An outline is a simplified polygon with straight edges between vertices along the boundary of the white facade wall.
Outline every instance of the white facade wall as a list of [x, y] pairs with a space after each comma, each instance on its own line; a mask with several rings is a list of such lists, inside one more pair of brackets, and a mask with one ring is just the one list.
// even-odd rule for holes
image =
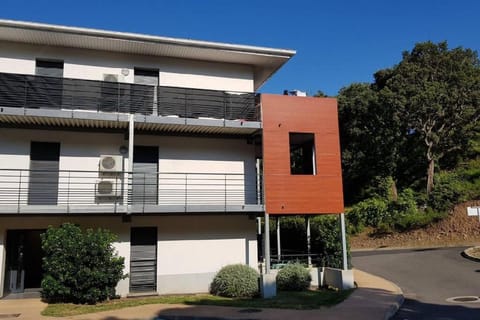
[[27, 74], [35, 74], [35, 59], [64, 60], [64, 77], [81, 79], [103, 81], [105, 73], [119, 75], [119, 82], [134, 83], [134, 68], [159, 69], [159, 85], [191, 88], [247, 92], [254, 92], [253, 69], [249, 66], [233, 64], [186, 60], [163, 57], [144, 56], [89, 50], [61, 48], [20, 44], [4, 43], [0, 42], [0, 72]]
[[[130, 270], [130, 227], [157, 227], [158, 232], [157, 253], [157, 292], [162, 293], [181, 293], [208, 292], [210, 283], [215, 273], [223, 266], [234, 263], [247, 264], [256, 269], [258, 268], [255, 218], [251, 219], [245, 215], [235, 215], [231, 216], [223, 215], [214, 216], [204, 215], [193, 215], [191, 216], [153, 216], [145, 217], [133, 216], [130, 223], [122, 222], [121, 217], [90, 217], [70, 216], [38, 217], [32, 216], [27, 219], [23, 217], [0, 217], [0, 298], [3, 294], [5, 270], [5, 251], [4, 242], [7, 229], [41, 229], [67, 222], [78, 224], [83, 228], [106, 228], [118, 235], [118, 240], [114, 245], [119, 255], [125, 257], [125, 266], [124, 273], [128, 274]], [[117, 293], [123, 296], [127, 295], [129, 291], [129, 278], [120, 281], [117, 287]]]
[[[136, 135], [134, 145], [158, 146], [159, 150], [159, 204], [179, 205], [185, 202], [185, 191], [196, 204], [224, 204], [225, 198], [229, 204], [254, 204], [256, 200], [256, 179], [254, 146], [241, 139], [218, 139], [204, 138]], [[60, 142], [60, 157], [59, 164], [60, 170], [74, 170], [91, 171], [87, 173], [60, 173], [59, 190], [67, 190], [68, 185], [82, 188], [82, 196], [75, 198], [75, 204], [95, 204], [95, 185], [101, 178], [98, 171], [100, 155], [119, 155], [119, 146], [128, 146], [123, 134], [83, 132], [11, 129], [2, 128], [0, 132], [0, 169], [29, 169], [30, 161], [30, 141]], [[28, 186], [28, 173], [24, 172], [20, 180], [18, 173], [4, 172], [3, 176], [0, 180], [0, 188], [16, 188], [20, 186], [25, 191]], [[4, 204], [17, 204], [18, 197], [16, 193], [2, 195]], [[75, 197], [75, 193], [60, 192], [58, 203], [64, 204]], [[23, 192], [20, 199], [20, 204], [27, 204], [28, 192]], [[124, 156], [123, 170], [128, 169], [128, 157]], [[123, 181], [121, 176], [119, 184]]]

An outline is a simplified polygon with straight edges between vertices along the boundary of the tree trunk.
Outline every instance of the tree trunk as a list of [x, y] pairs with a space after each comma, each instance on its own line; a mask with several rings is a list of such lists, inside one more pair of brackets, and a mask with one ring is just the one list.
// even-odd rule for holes
[[395, 202], [399, 201], [398, 200], [398, 192], [396, 184], [396, 182], [393, 178], [391, 188], [391, 192], [392, 200]]
[[435, 162], [433, 158], [430, 158], [428, 167], [427, 176], [427, 196], [430, 195], [434, 185], [434, 170]]

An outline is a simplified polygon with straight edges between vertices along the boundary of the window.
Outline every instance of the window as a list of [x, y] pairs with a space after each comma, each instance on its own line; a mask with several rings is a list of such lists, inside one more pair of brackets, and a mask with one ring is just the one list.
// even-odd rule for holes
[[59, 61], [43, 60], [37, 59], [36, 62], [36, 72], [35, 70], [36, 75], [42, 76], [46, 76], [62, 78], [63, 76], [63, 71], [64, 65], [63, 61]]
[[316, 174], [315, 169], [315, 152], [314, 133], [289, 133], [290, 155], [290, 167], [292, 175], [312, 175]]

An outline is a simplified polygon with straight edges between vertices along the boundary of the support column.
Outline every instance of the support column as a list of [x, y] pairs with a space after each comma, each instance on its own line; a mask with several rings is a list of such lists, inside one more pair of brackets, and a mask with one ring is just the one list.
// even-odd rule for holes
[[343, 270], [348, 270], [347, 250], [346, 239], [345, 219], [345, 217], [344, 213], [341, 213], [340, 216], [341, 239], [342, 244]]
[[265, 253], [264, 251], [265, 265], [265, 273], [268, 274], [270, 273], [270, 259], [271, 261], [270, 252], [270, 240], [269, 219], [269, 215], [266, 211], [265, 213], [265, 217], [264, 224], [265, 222], [264, 229], [264, 247]]
[[281, 260], [281, 230], [280, 221], [280, 217], [277, 217], [276, 220], [276, 226], [277, 244], [277, 258], [279, 264]]
[[307, 249], [307, 256], [308, 266], [310, 267], [312, 266], [311, 251], [311, 235], [310, 222], [310, 218], [308, 215], [305, 217], [306, 225], [306, 231]]
[[260, 279], [261, 287], [261, 296], [264, 298], [271, 298], [276, 296], [276, 275], [273, 273], [271, 273], [270, 266], [270, 243], [269, 220], [269, 214], [265, 211], [265, 217], [264, 224], [265, 222], [264, 231], [264, 238], [265, 250], [264, 254], [265, 262], [265, 273], [261, 275]]

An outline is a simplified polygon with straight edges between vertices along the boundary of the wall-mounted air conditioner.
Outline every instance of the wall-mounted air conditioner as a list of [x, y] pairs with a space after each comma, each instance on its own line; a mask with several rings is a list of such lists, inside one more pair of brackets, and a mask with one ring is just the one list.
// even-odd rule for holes
[[101, 155], [100, 157], [99, 166], [99, 170], [102, 172], [118, 172], [122, 171], [122, 156], [116, 155]]
[[121, 184], [119, 180], [115, 179], [103, 179], [96, 182], [96, 196], [99, 197], [117, 197], [121, 195]]

